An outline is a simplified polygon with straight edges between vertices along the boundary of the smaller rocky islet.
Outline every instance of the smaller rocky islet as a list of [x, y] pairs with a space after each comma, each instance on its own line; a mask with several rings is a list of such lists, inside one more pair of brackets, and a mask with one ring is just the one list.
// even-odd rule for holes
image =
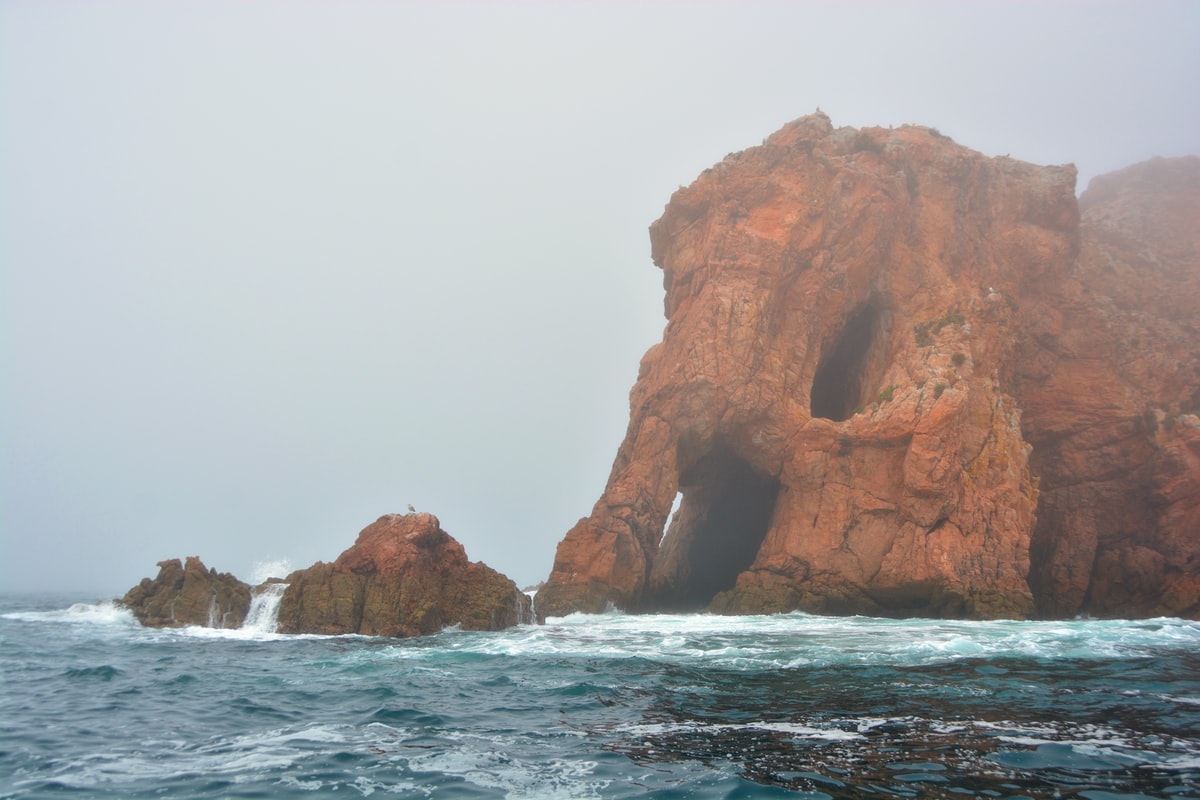
[[[428, 513], [386, 514], [360, 532], [355, 543], [331, 563], [320, 562], [287, 575], [278, 613], [277, 630], [282, 633], [355, 634], [395, 637], [427, 635], [454, 625], [466, 630], [495, 631], [532, 621], [532, 601], [514, 582], [481, 562], [470, 562], [462, 545], [442, 529], [437, 516]], [[178, 559], [159, 562], [158, 577], [144, 579], [120, 600], [143, 625], [154, 627], [202, 626], [235, 629], [244, 623], [255, 588], [229, 574], [207, 568], [193, 555], [182, 565]]]

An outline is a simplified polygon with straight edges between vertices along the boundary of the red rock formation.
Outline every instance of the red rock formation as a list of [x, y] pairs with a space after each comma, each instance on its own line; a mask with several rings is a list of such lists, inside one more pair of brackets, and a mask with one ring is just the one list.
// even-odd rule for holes
[[[1171, 276], [1196, 275], [1196, 208], [1147, 190], [1174, 211], [1146, 211], [1117, 183], [1100, 182], [1081, 229], [1073, 170], [984, 157], [925, 128], [838, 130], [820, 113], [791, 123], [758, 147], [729, 157], [676, 194], [651, 230], [653, 258], [664, 271], [666, 327], [663, 340], [645, 355], [631, 398], [631, 421], [602, 498], [561, 542], [549, 581], [537, 598], [540, 614], [598, 610], [610, 603], [630, 609], [707, 608], [730, 612], [782, 611], [1020, 617], [1041, 610], [1059, 615], [1100, 608], [1146, 610], [1170, 594], [1170, 613], [1196, 613], [1197, 475], [1189, 416], [1160, 442], [1147, 434], [1114, 453], [1089, 451], [1100, 428], [1123, 429], [1143, 418], [1107, 391], [1079, 394], [1089, 380], [1112, 378], [1096, 358], [1124, 333], [1130, 314], [1140, 314], [1141, 348], [1184, 363], [1168, 378], [1149, 361], [1127, 373], [1169, 404], [1194, 403], [1198, 383], [1187, 345], [1195, 343], [1198, 291], [1182, 297], [1169, 281], [1153, 291], [1171, 298], [1172, 329], [1150, 322], [1152, 311], [1131, 296], [1129, 311], [1089, 296], [1082, 276], [1115, 260], [1138, 271], [1127, 249], [1155, 264], [1164, 245], [1173, 255]], [[1089, 512], [1072, 496], [1073, 476], [1098, 481], [1115, 459], [1147, 471], [1140, 526], [1098, 536]], [[1145, 215], [1185, 231], [1165, 243], [1144, 237]], [[1040, 480], [1053, 510], [1035, 530]], [[1134, 585], [1138, 601], [1116, 598], [1113, 587]], [[1077, 462], [1098, 456], [1110, 464], [1091, 470]], [[663, 536], [677, 491], [683, 503]], [[1125, 504], [1130, 491], [1098, 495]], [[1094, 596], [1098, 586], [1109, 587], [1111, 604]], [[1080, 545], [1090, 535], [1104, 547]]]
[[1045, 299], [1025, 318], [1028, 329], [1015, 371], [1025, 416], [1024, 436], [1034, 445], [1032, 467], [1042, 478], [1030, 581], [1043, 614], [1054, 616], [1083, 612], [1107, 616], [1200, 615], [1200, 431], [1195, 413], [1200, 410], [1200, 158], [1156, 159], [1094, 180], [1082, 197], [1080, 258], [1037, 286]]
[[251, 587], [231, 575], [206, 568], [199, 558], [190, 556], [183, 565], [178, 559], [165, 560], [158, 563], [159, 573], [155, 579], [145, 578], [128, 592], [120, 602], [131, 610], [141, 624], [151, 627], [178, 627], [189, 625], [223, 628], [237, 628], [241, 626], [249, 608], [251, 596]]
[[425, 513], [384, 516], [360, 532], [356, 542], [331, 564], [321, 562], [290, 574], [278, 615], [278, 630], [285, 633], [360, 634], [400, 637], [428, 634], [456, 624], [467, 630], [498, 630], [531, 620], [531, 602], [512, 581], [480, 562], [469, 562], [463, 546], [440, 528], [438, 517]]

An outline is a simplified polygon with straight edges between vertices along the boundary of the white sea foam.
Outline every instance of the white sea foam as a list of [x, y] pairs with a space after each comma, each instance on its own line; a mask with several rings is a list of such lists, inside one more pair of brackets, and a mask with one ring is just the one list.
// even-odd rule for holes
[[86, 625], [136, 627], [138, 623], [129, 609], [111, 600], [97, 603], [76, 603], [64, 609], [37, 611], [21, 611], [11, 612], [0, 615], [5, 619], [34, 622], [59, 622]]
[[[565, 658], [642, 658], [660, 662], [701, 664], [730, 669], [776, 669], [846, 665], [932, 665], [974, 659], [1020, 657], [1051, 660], [1081, 660], [1127, 658], [1158, 654], [1163, 649], [1200, 649], [1200, 623], [1171, 618], [1134, 621], [983, 621], [899, 620], [859, 617], [824, 617], [797, 613], [771, 616], [667, 615], [633, 615], [614, 613], [549, 618], [544, 626], [520, 626], [500, 632], [478, 632], [449, 629], [437, 634], [436, 648], [429, 637], [400, 641], [391, 647], [346, 657], [420, 661], [455, 653], [521, 657], [550, 655]], [[243, 629], [184, 628], [182, 634], [195, 637], [274, 640], [294, 637], [270, 632], [269, 626], [249, 621]], [[1180, 704], [1196, 703], [1195, 698], [1181, 697]]]
[[167, 782], [189, 774], [223, 777], [237, 783], [258, 779], [263, 772], [285, 769], [311, 758], [312, 749], [305, 744], [347, 743], [353, 730], [347, 725], [318, 725], [298, 730], [275, 729], [257, 733], [217, 738], [196, 747], [181, 746], [178, 742], [145, 741], [136, 752], [97, 752], [63, 764], [62, 772], [55, 777], [56, 782], [75, 788], [93, 788], [98, 785]]
[[203, 626], [187, 626], [182, 628], [172, 629], [165, 629], [160, 633], [170, 635], [199, 639], [218, 639], [267, 642], [274, 641], [338, 638], [324, 635], [310, 634], [293, 635], [243, 628], [216, 629]]
[[[710, 665], [734, 668], [781, 668], [833, 664], [923, 665], [996, 657], [1026, 657], [1044, 659], [1099, 659], [1135, 657], [1168, 648], [1200, 648], [1200, 624], [1178, 619], [1127, 621], [993, 621], [899, 620], [859, 617], [823, 617], [796, 613], [768, 616], [668, 615], [628, 615], [619, 613], [548, 618], [545, 626], [500, 634], [471, 634], [455, 647], [488, 654], [523, 655], [553, 654], [568, 657], [644, 658], [677, 662], [701, 661]], [[423, 658], [427, 651], [399, 648], [392, 656], [400, 658]]]
[[701, 734], [707, 736], [718, 736], [735, 732], [759, 731], [786, 734], [798, 739], [828, 741], [850, 741], [866, 738], [859, 732], [832, 728], [815, 727], [798, 723], [758, 721], [740, 724], [722, 724], [687, 721], [688, 722], [636, 724], [622, 727], [622, 731], [637, 736], [648, 737], [687, 733]]
[[440, 749], [405, 759], [410, 769], [419, 772], [431, 772], [460, 777], [471, 784], [504, 792], [506, 796], [526, 798], [530, 800], [556, 800], [560, 798], [598, 798], [612, 781], [595, 777], [597, 762], [585, 759], [575, 760], [560, 758], [523, 757], [516, 755], [521, 749], [517, 737], [504, 735], [480, 736], [472, 734], [453, 732], [445, 735], [446, 739], [454, 741], [454, 748]]
[[[1034, 723], [1011, 720], [1007, 721], [971, 721], [967, 727], [988, 732], [1002, 743], [1043, 753], [1049, 761], [1070, 759], [1073, 754], [1118, 768], [1194, 769], [1200, 762], [1200, 753], [1183, 738], [1165, 737], [1097, 724], [1064, 722], [1056, 723]], [[1007, 758], [1002, 752], [997, 758]]]
[[[928, 665], [975, 659], [1019, 657], [1050, 660], [1084, 660], [1156, 656], [1166, 649], [1200, 650], [1200, 623], [1174, 618], [1142, 620], [996, 621], [900, 620], [860, 617], [826, 617], [797, 613], [767, 616], [673, 615], [637, 615], [611, 613], [548, 618], [546, 626], [526, 625], [495, 633], [450, 630], [439, 633], [435, 648], [428, 637], [370, 652], [370, 658], [421, 660], [451, 652], [520, 657], [546, 655], [568, 658], [642, 658], [660, 662], [695, 663], [730, 669], [771, 669], [839, 665]], [[115, 603], [107, 602], [46, 611], [17, 611], [4, 614], [5, 619], [137, 627], [131, 612]], [[280, 597], [260, 595], [246, 625], [240, 629], [187, 628], [162, 633], [192, 637], [275, 640], [288, 637], [274, 633], [273, 619]], [[1180, 704], [1196, 705], [1200, 699], [1187, 695], [1176, 698]], [[283, 591], [267, 587], [269, 593]]]

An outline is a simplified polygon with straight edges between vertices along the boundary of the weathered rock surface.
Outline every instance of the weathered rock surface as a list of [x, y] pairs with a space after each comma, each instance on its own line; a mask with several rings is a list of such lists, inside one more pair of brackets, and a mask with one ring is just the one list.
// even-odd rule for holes
[[531, 601], [511, 580], [482, 563], [469, 561], [462, 545], [441, 529], [439, 519], [430, 513], [415, 513], [404, 515], [385, 515], [360, 533], [355, 543], [332, 563], [321, 562], [289, 575], [278, 615], [278, 630], [285, 633], [358, 634], [400, 637], [429, 634], [456, 624], [467, 630], [497, 630], [532, 621]]
[[[707, 609], [735, 613], [785, 611], [984, 617], [1035, 615], [1200, 613], [1200, 455], [1196, 417], [1182, 413], [1200, 407], [1198, 254], [1200, 158], [1158, 161], [1098, 180], [1080, 204], [1074, 194], [1075, 170], [986, 157], [925, 128], [838, 130], [821, 113], [790, 123], [759, 146], [730, 156], [676, 194], [651, 229], [652, 257], [664, 273], [666, 328], [662, 342], [646, 352], [631, 397], [631, 421], [601, 499], [560, 543], [551, 576], [537, 598], [540, 615], [601, 610], [611, 603], [630, 610]], [[683, 501], [666, 529], [677, 492]]]
[[151, 627], [177, 627], [192, 625], [219, 628], [237, 628], [241, 626], [249, 609], [251, 597], [251, 587], [231, 575], [207, 568], [198, 557], [189, 556], [183, 564], [177, 559], [165, 560], [158, 563], [159, 573], [153, 580], [146, 578], [127, 592], [120, 602], [131, 610], [140, 623]]
[[1044, 299], [1024, 317], [1025, 330], [1013, 375], [1025, 414], [1024, 434], [1033, 447], [1031, 469], [1042, 478], [1037, 524], [1033, 533], [1031, 583], [1042, 614], [1056, 616], [1085, 612], [1099, 616], [1200, 615], [1200, 420], [1195, 415], [1200, 409], [1200, 157], [1181, 159], [1155, 159], [1094, 180], [1079, 200], [1082, 211], [1079, 259], [1036, 285]]

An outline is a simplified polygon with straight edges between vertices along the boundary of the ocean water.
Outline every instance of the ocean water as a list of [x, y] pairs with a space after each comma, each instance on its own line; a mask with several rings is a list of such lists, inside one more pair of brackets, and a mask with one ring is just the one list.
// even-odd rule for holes
[[384, 796], [447, 798], [962, 798], [1200, 798], [1200, 624], [1181, 620], [1026, 622], [965, 622], [778, 615], [765, 617], [578, 615], [492, 634], [452, 630], [413, 640], [271, 634], [270, 601], [247, 630], [148, 630], [111, 604], [71, 605], [72, 598], [0, 597], [0, 798], [290, 798]]

